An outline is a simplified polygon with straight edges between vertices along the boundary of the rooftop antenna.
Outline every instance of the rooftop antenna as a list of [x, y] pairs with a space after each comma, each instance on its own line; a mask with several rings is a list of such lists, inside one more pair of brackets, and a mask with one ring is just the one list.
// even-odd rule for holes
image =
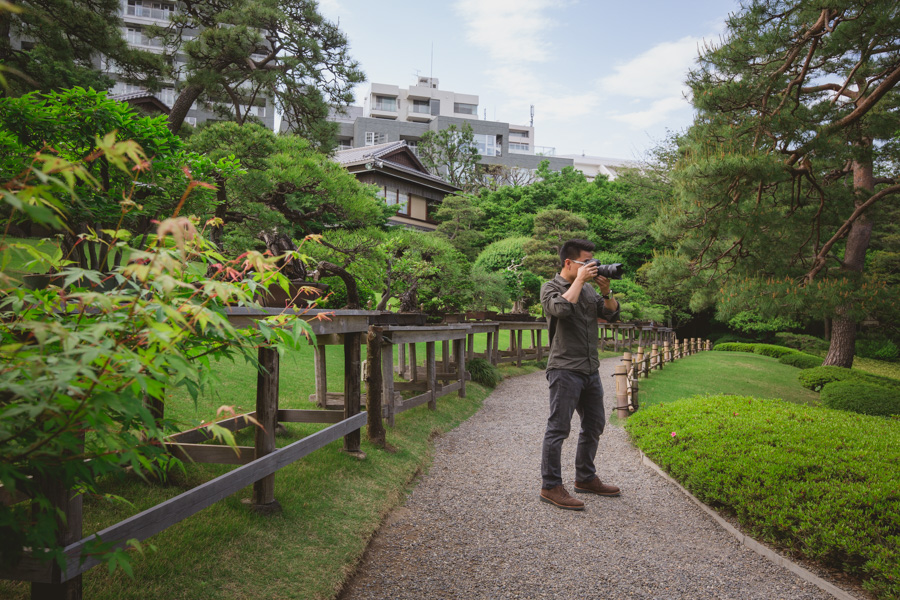
[[531, 118], [530, 123], [530, 127], [533, 128], [534, 124], [535, 105], [534, 107], [533, 103], [531, 106], [530, 104], [530, 116]]
[[487, 118], [487, 110], [485, 107], [483, 110], [483, 118], [486, 122]]
[[432, 40], [431, 47], [431, 52], [430, 73], [430, 77], [431, 81], [429, 82], [432, 87], [433, 87], [433, 54], [434, 44]]

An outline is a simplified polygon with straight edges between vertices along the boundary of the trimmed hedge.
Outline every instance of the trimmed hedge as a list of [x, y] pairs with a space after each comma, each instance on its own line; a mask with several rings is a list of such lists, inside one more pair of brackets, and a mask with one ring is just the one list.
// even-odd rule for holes
[[790, 354], [786, 354], [778, 359], [780, 363], [796, 367], [800, 369], [811, 369], [822, 365], [823, 359], [820, 357], [800, 352]]
[[743, 343], [727, 342], [714, 345], [714, 350], [720, 351], [749, 352], [771, 357], [775, 358], [779, 358], [786, 355], [799, 353], [794, 349], [781, 346], [768, 344], [754, 343]]
[[646, 407], [630, 416], [625, 426], [637, 446], [703, 502], [734, 515], [752, 536], [796, 554], [863, 578], [865, 587], [883, 598], [900, 598], [900, 549], [897, 526], [900, 516], [900, 428], [893, 420], [774, 400], [719, 395], [695, 397]]
[[803, 334], [799, 334], [787, 332], [780, 332], [774, 335], [776, 340], [780, 345], [806, 352], [826, 352], [829, 346], [829, 342], [817, 337]]
[[753, 353], [755, 344], [750, 343], [728, 342], [716, 344], [713, 349], [717, 351], [747, 352]]
[[888, 416], [900, 414], [900, 389], [882, 386], [852, 378], [847, 380], [828, 383], [822, 388], [820, 397], [823, 405], [829, 408], [876, 416]]
[[755, 344], [753, 351], [758, 354], [778, 359], [786, 355], [795, 354], [799, 351], [782, 346], [767, 344]]

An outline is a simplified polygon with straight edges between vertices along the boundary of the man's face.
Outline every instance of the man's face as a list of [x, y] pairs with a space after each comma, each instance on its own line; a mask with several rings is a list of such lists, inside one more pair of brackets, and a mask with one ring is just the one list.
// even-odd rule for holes
[[577, 274], [578, 270], [582, 267], [584, 263], [593, 258], [593, 252], [582, 250], [576, 260], [567, 259], [565, 264], [563, 276], [564, 275], [568, 274], [573, 276]]

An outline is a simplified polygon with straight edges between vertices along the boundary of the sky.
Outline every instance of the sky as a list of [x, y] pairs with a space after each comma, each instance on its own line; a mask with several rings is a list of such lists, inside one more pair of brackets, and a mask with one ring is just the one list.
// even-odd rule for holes
[[[640, 159], [672, 131], [682, 131], [690, 125], [693, 115], [684, 81], [704, 43], [718, 41], [729, 13], [739, 9], [736, 0], [615, 0], [379, 0], [320, 0], [320, 10], [327, 19], [336, 22], [349, 39], [351, 56], [359, 62], [369, 81], [409, 87], [418, 75], [438, 77], [440, 89], [479, 96], [479, 118], [524, 125], [530, 122], [530, 105], [534, 105], [535, 145], [555, 148], [558, 154], [577, 154], [624, 159]], [[361, 106], [369, 83], [356, 86], [357, 104]]]

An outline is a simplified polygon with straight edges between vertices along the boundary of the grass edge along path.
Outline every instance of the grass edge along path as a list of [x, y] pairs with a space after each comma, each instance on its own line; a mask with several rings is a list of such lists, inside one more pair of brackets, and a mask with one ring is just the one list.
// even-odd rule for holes
[[900, 468], [900, 428], [897, 421], [770, 399], [736, 396], [714, 395], [692, 397], [643, 408], [629, 418], [625, 426], [636, 446], [701, 501], [736, 518], [747, 533], [795, 557], [805, 558], [862, 579], [864, 587], [885, 599], [900, 597]]
[[[262, 516], [251, 513], [241, 501], [250, 497], [251, 487], [217, 503], [144, 542], [158, 549], [143, 556], [133, 555], [133, 579], [121, 570], [111, 573], [99, 566], [84, 575], [84, 598], [91, 600], [162, 598], [221, 599], [269, 598], [328, 599], [335, 597], [356, 568], [370, 540], [390, 511], [402, 505], [418, 475], [429, 470], [436, 436], [453, 429], [476, 413], [492, 390], [469, 381], [466, 399], [453, 394], [438, 399], [436, 412], [424, 405], [398, 415], [395, 427], [387, 429], [387, 440], [394, 450], [384, 451], [366, 442], [364, 428], [362, 449], [368, 457], [362, 461], [341, 452], [342, 440], [336, 441], [276, 473], [276, 498], [284, 508], [282, 514]], [[218, 465], [189, 465], [185, 474], [176, 473], [169, 484], [147, 483], [135, 478], [110, 485], [109, 491], [133, 502], [135, 508], [94, 498], [87, 501], [85, 531], [95, 530], [174, 496], [229, 469]], [[0, 597], [9, 600], [29, 599], [28, 583], [0, 581]], [[311, 433], [302, 428], [323, 426], [288, 424], [289, 436], [277, 440], [280, 447]], [[531, 373], [539, 368], [526, 362], [521, 369], [508, 364], [501, 367], [504, 378]], [[238, 437], [238, 443], [253, 443], [250, 430]]]

